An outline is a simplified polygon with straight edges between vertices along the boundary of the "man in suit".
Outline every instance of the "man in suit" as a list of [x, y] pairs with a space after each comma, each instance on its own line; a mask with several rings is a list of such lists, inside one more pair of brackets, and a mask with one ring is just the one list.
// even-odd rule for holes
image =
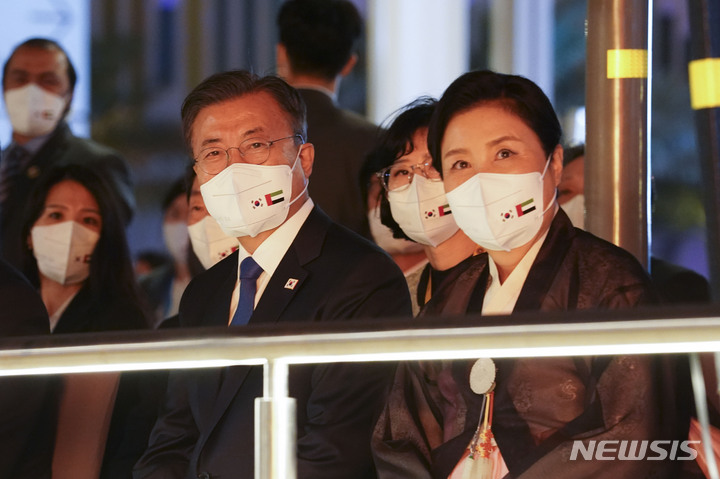
[[[355, 318], [410, 316], [410, 300], [404, 278], [390, 258], [374, 245], [332, 221], [310, 198], [306, 188], [313, 168], [314, 146], [305, 142], [305, 106], [296, 90], [277, 77], [258, 77], [242, 70], [212, 75], [190, 93], [182, 107], [183, 127], [206, 207], [226, 232], [238, 238], [239, 250], [193, 279], [180, 302], [180, 326], [218, 326], [272, 323], [301, 325], [303, 321], [340, 321]], [[254, 399], [262, 395], [263, 368], [238, 366], [222, 371], [202, 371], [171, 374], [165, 406], [155, 426], [146, 451], [134, 470], [134, 478], [253, 477]], [[297, 451], [298, 479], [370, 478], [375, 477], [369, 447], [372, 426], [392, 376], [392, 367], [370, 364], [337, 364], [295, 367], [290, 370], [289, 394], [297, 400]]]
[[357, 9], [348, 0], [289, 0], [282, 5], [277, 18], [280, 40], [276, 48], [278, 74], [299, 91], [307, 106], [308, 140], [316, 146], [317, 153], [315, 159], [316, 171], [309, 189], [311, 197], [326, 211], [331, 218], [370, 239], [366, 205], [362, 201], [359, 184], [359, 171], [366, 155], [372, 148], [376, 139], [377, 127], [356, 113], [339, 108], [335, 100], [341, 79], [350, 73], [358, 61], [355, 45], [362, 32], [363, 24]]
[[5, 104], [13, 128], [11, 144], [3, 151], [0, 166], [0, 246], [2, 257], [20, 269], [19, 260], [24, 242], [20, 232], [24, 217], [24, 208], [37, 181], [50, 166], [63, 164], [77, 163], [90, 166], [109, 179], [112, 193], [124, 213], [124, 220], [126, 224], [130, 221], [135, 204], [131, 174], [128, 163], [115, 152], [95, 142], [74, 136], [64, 119], [70, 110], [77, 74], [66, 53], [59, 44], [51, 40], [33, 37], [15, 48], [4, 65], [2, 82]]

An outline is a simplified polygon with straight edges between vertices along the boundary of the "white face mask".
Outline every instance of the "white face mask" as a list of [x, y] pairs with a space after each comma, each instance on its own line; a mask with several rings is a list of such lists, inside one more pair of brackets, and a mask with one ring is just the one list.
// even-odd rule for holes
[[186, 222], [163, 222], [163, 235], [165, 244], [175, 263], [185, 263], [187, 260], [189, 241], [187, 226]]
[[543, 181], [551, 158], [549, 158], [542, 173], [536, 172], [521, 174], [478, 173], [457, 187], [446, 195], [456, 221], [460, 228], [474, 241], [485, 249], [497, 251], [501, 250], [508, 251], [528, 243], [538, 232], [541, 227], [544, 213], [554, 204], [554, 199], [543, 210]]
[[578, 194], [563, 204], [561, 206], [570, 219], [573, 225], [578, 228], [583, 229], [584, 227], [585, 208], [584, 203], [584, 194]]
[[193, 250], [197, 256], [204, 268], [208, 269], [238, 249], [239, 244], [237, 238], [226, 235], [218, 223], [213, 217], [208, 215], [196, 223], [187, 227]]
[[382, 223], [380, 217], [380, 207], [379, 206], [368, 212], [369, 227], [372, 238], [379, 247], [389, 254], [403, 254], [420, 252], [424, 249], [421, 244], [402, 238], [394, 238], [392, 230]]
[[304, 190], [291, 201], [293, 172], [298, 160], [301, 146], [292, 167], [285, 165], [276, 165], [270, 166], [241, 163], [233, 163], [199, 188], [208, 211], [217, 221], [227, 235], [235, 237], [249, 236], [254, 237], [260, 233], [280, 226], [287, 217], [290, 205], [303, 195], [307, 187], [307, 181]]
[[53, 131], [62, 117], [67, 103], [65, 98], [46, 91], [32, 82], [23, 87], [7, 90], [4, 96], [7, 110], [14, 132], [31, 137], [35, 137], [45, 135]]
[[407, 188], [399, 191], [388, 191], [388, 198], [393, 218], [408, 237], [419, 243], [435, 247], [449, 238], [457, 232], [459, 228], [455, 222], [446, 198], [442, 181], [428, 179], [421, 175], [414, 175], [413, 180]]
[[99, 234], [73, 221], [67, 221], [58, 224], [39, 226], [34, 226], [31, 230], [33, 253], [37, 261], [39, 271], [46, 277], [64, 285], [82, 282], [89, 276], [91, 256], [99, 239]]

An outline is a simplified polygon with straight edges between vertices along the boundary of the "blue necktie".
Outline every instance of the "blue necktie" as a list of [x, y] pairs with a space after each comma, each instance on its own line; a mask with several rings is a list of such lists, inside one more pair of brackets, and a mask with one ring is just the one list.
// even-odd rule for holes
[[250, 255], [241, 262], [240, 269], [240, 293], [237, 308], [231, 322], [231, 326], [243, 325], [247, 324], [253, 312], [256, 292], [257, 291], [256, 284], [257, 279], [263, 271], [263, 270]]

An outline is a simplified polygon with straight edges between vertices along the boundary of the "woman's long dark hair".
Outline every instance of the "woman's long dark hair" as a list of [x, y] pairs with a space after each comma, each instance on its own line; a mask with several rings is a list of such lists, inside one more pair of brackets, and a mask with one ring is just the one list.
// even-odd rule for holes
[[122, 206], [114, 201], [106, 179], [97, 174], [95, 170], [78, 164], [54, 167], [46, 172], [35, 187], [26, 207], [22, 231], [24, 272], [30, 281], [39, 287], [39, 275], [36, 261], [28, 241], [32, 227], [43, 213], [47, 196], [52, 187], [65, 180], [71, 180], [80, 184], [90, 192], [98, 204], [102, 220], [100, 235], [91, 258], [90, 271], [86, 284], [93, 297], [110, 306], [116, 301], [134, 304], [145, 313], [144, 304], [137, 288], [122, 220]]

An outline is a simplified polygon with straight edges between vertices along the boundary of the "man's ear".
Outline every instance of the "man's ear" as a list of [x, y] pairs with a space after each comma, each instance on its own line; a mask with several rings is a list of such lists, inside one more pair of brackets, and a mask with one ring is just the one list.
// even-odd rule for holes
[[564, 149], [559, 143], [555, 148], [552, 154], [552, 157], [550, 161], [549, 169], [552, 169], [556, 187], [558, 186], [562, 178], [563, 165], [564, 155]]
[[357, 63], [358, 61], [358, 55], [353, 53], [344, 66], [340, 72], [340, 76], [343, 77], [347, 76], [353, 69]]
[[300, 158], [301, 166], [304, 172], [305, 178], [309, 178], [312, 172], [314, 161], [314, 145], [311, 143], [306, 143], [302, 145], [302, 149], [300, 153]]

